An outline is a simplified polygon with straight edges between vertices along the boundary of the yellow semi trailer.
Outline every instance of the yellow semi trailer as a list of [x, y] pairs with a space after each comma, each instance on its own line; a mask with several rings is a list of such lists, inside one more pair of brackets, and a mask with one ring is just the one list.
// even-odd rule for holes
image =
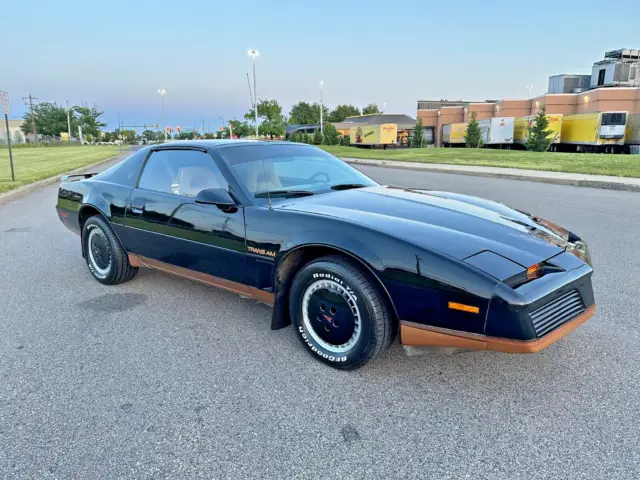
[[453, 124], [447, 124], [443, 125], [442, 134], [442, 142], [443, 146], [464, 146], [466, 143], [465, 136], [467, 127], [467, 123], [455, 123]]
[[618, 112], [608, 111], [564, 116], [562, 121], [561, 138], [561, 146], [565, 150], [573, 150], [581, 152], [595, 152], [614, 153], [622, 151], [625, 143], [625, 132], [628, 114], [627, 112]]
[[[529, 116], [518, 117], [515, 119], [514, 130], [514, 143], [524, 145], [528, 138], [529, 128], [533, 127], [535, 121], [536, 115], [531, 115]], [[561, 143], [561, 134], [563, 118], [563, 114], [546, 114], [548, 125], [547, 129], [551, 131], [549, 138], [552, 141], [549, 150], [554, 151], [557, 144]]]
[[364, 126], [350, 127], [350, 141], [351, 145], [360, 146], [383, 146], [396, 144], [398, 135], [397, 132], [397, 124], [382, 124], [378, 125]]

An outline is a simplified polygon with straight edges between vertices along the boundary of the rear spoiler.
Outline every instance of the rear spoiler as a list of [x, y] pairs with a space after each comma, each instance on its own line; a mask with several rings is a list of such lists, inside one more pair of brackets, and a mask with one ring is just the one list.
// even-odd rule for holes
[[88, 179], [98, 174], [96, 173], [87, 173], [85, 174], [61, 175], [60, 179], [61, 183], [62, 182], [70, 180], [72, 181], [77, 180], [81, 177], [85, 179]]

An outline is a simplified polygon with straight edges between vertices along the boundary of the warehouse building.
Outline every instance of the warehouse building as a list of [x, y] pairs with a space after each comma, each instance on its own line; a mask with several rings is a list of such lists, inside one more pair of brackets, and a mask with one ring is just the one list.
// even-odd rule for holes
[[[382, 113], [380, 114], [373, 114], [350, 117], [348, 117], [342, 122], [333, 123], [338, 132], [344, 135], [349, 135], [351, 128], [359, 126], [376, 126], [384, 124], [393, 124], [397, 125], [398, 134], [400, 143], [412, 135], [413, 130], [415, 129], [416, 119], [404, 114], [388, 114]], [[427, 146], [433, 144], [435, 140], [435, 128], [430, 125], [425, 128], [424, 137], [424, 142]]]
[[[26, 138], [24, 134], [22, 133], [21, 128], [23, 121], [22, 119], [8, 119], [9, 127], [9, 133], [11, 137], [11, 142], [14, 144], [18, 144], [25, 143]], [[7, 144], [7, 139], [6, 128], [4, 118], [0, 122], [0, 144]]]
[[529, 99], [503, 100], [499, 101], [489, 100], [476, 102], [421, 100], [417, 101], [417, 118], [422, 119], [423, 125], [434, 128], [436, 146], [441, 146], [442, 127], [447, 124], [468, 122], [472, 113], [475, 112], [478, 120], [496, 117], [519, 117], [537, 114], [542, 107], [546, 107], [546, 113], [567, 115], [607, 111], [625, 111], [631, 114], [640, 113], [640, 50], [621, 49], [605, 53], [605, 59], [594, 63], [591, 75], [556, 75], [549, 78], [549, 93]]

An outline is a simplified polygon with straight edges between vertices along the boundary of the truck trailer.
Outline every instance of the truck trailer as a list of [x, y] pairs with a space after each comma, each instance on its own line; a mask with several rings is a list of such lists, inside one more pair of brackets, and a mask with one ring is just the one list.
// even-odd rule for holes
[[482, 135], [482, 141], [485, 146], [508, 146], [514, 143], [514, 133], [515, 117], [494, 117], [492, 118], [478, 121]]
[[627, 153], [640, 154], [640, 114], [632, 114], [628, 116], [626, 128], [625, 141], [625, 152]]
[[609, 111], [570, 115], [565, 115], [562, 120], [561, 143], [558, 147], [566, 151], [613, 153], [621, 152], [624, 148], [626, 128], [628, 113], [623, 111]]
[[467, 127], [468, 123], [454, 123], [452, 124], [447, 124], [443, 125], [442, 134], [442, 142], [443, 146], [447, 147], [456, 146], [464, 146], [466, 142], [465, 137]]
[[350, 128], [350, 144], [357, 146], [366, 146], [371, 147], [380, 146], [395, 145], [398, 137], [397, 128], [397, 124], [381, 124], [379, 125], [369, 125], [353, 127]]
[[[535, 123], [536, 115], [529, 115], [531, 116], [516, 117], [514, 124], [514, 143], [517, 144], [524, 145], [528, 139], [529, 133], [529, 128], [533, 127]], [[550, 151], [555, 151], [555, 146], [561, 142], [561, 134], [563, 115], [561, 114], [546, 114], [545, 116], [548, 122], [547, 130], [552, 131], [548, 138], [551, 140]]]

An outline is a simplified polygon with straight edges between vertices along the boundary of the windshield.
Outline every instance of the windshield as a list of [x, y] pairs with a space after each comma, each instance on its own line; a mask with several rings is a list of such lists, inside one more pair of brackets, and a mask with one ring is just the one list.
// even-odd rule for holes
[[333, 192], [345, 185], [354, 186], [377, 186], [376, 182], [339, 159], [318, 148], [304, 145], [270, 144], [259, 144], [220, 149], [220, 153], [247, 192], [257, 203], [266, 204], [268, 200], [265, 195], [267, 191], [281, 193], [272, 196], [272, 200], [295, 196]]

